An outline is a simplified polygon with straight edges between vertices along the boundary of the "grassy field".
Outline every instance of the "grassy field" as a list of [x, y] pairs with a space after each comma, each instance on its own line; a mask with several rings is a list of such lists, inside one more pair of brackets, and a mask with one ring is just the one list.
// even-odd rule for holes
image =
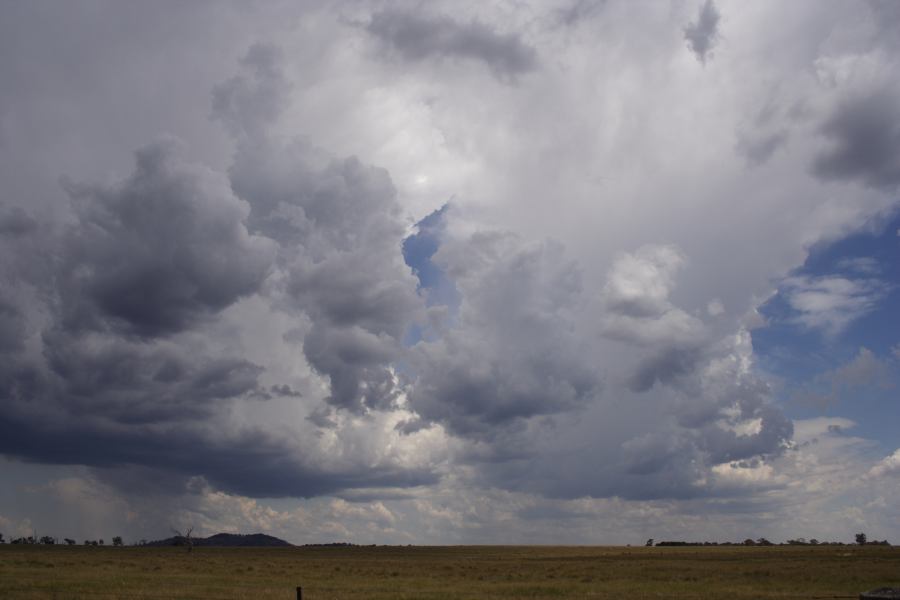
[[378, 547], [265, 549], [197, 548], [190, 554], [179, 548], [143, 548], [20, 546], [0, 545], [0, 598], [77, 600], [113, 598], [178, 599], [295, 599], [295, 587], [302, 586], [304, 600], [361, 599], [541, 599], [562, 598], [801, 599], [857, 596], [860, 591], [900, 583], [900, 547], [728, 547], [706, 548], [539, 547]]

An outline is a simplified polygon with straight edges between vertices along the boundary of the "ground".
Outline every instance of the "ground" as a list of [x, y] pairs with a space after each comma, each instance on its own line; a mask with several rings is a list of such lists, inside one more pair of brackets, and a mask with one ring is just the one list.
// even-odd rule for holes
[[853, 597], [868, 589], [900, 584], [900, 548], [851, 546], [634, 548], [612, 547], [358, 547], [330, 548], [196, 548], [189, 554], [182, 548], [22, 546], [0, 545], [0, 598], [73, 600], [113, 598], [146, 599], [295, 599], [297, 586], [302, 586], [304, 600], [473, 599], [484, 600], [526, 598], [533, 600], [559, 598], [799, 599]]

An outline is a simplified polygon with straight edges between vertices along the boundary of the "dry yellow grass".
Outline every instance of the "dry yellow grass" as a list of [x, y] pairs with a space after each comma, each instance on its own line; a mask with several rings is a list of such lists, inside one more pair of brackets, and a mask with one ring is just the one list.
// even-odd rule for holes
[[855, 596], [862, 590], [889, 585], [900, 586], [900, 549], [885, 547], [703, 547], [673, 548], [572, 547], [379, 547], [259, 549], [197, 548], [190, 554], [179, 548], [110, 548], [18, 546], [0, 546], [0, 598], [69, 600], [126, 598], [147, 599], [294, 599], [296, 586], [303, 586], [305, 600], [368, 599], [555, 599], [559, 598], [808, 599], [816, 597]]

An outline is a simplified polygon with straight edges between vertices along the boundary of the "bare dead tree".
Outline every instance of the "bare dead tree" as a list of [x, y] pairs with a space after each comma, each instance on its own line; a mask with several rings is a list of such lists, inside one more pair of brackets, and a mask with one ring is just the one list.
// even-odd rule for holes
[[176, 535], [179, 539], [183, 540], [188, 552], [191, 552], [193, 547], [193, 541], [191, 535], [194, 527], [190, 527], [192, 528], [187, 529], [183, 535], [179, 530], [172, 528], [172, 530]]

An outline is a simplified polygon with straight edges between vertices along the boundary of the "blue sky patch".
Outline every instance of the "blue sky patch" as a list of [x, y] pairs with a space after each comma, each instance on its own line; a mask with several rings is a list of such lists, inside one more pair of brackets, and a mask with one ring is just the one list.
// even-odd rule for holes
[[891, 423], [900, 422], [900, 406], [896, 400], [900, 369], [900, 238], [900, 216], [895, 215], [873, 230], [852, 235], [834, 243], [813, 247], [805, 264], [783, 280], [776, 295], [759, 309], [770, 325], [753, 331], [753, 345], [761, 367], [784, 382], [780, 395], [787, 415], [799, 418], [839, 413], [860, 423], [888, 448], [896, 445], [896, 431]]

